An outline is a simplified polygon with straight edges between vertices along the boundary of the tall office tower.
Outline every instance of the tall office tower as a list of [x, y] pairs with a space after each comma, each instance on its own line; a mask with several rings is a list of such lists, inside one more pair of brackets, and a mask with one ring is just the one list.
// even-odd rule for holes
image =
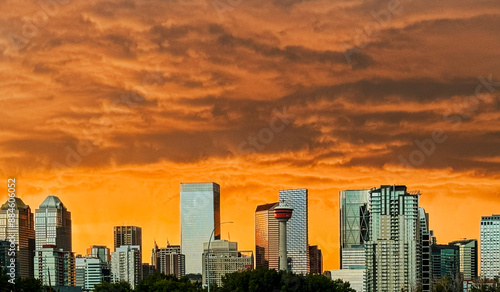
[[500, 215], [494, 215], [490, 216], [483, 216], [481, 220], [480, 227], [480, 274], [481, 278], [493, 279], [495, 277], [500, 275]]
[[348, 190], [340, 191], [340, 265], [341, 269], [365, 269], [365, 244], [368, 240], [369, 232], [369, 213], [368, 209], [369, 195], [369, 188], [362, 190]]
[[36, 250], [40, 249], [45, 245], [56, 245], [58, 249], [61, 249], [66, 252], [72, 252], [71, 219], [71, 214], [57, 196], [48, 196], [35, 211], [35, 218]]
[[275, 203], [265, 204], [257, 206], [255, 213], [255, 244], [256, 256], [255, 263], [256, 269], [260, 267], [278, 270], [279, 254], [279, 222], [274, 216], [274, 209], [280, 204], [277, 202]]
[[369, 240], [366, 244], [366, 289], [370, 292], [400, 292], [402, 288], [406, 291], [413, 291], [421, 282], [419, 270], [421, 245], [419, 212], [418, 205], [420, 192], [407, 192], [406, 186], [393, 186], [385, 185], [378, 188], [371, 189], [369, 203], [370, 218], [369, 223]]
[[[9, 256], [9, 251], [11, 243], [10, 241], [6, 241], [0, 240], [0, 272], [2, 272], [4, 268], [6, 270], [5, 271], [8, 275], [9, 279], [14, 278], [18, 278], [19, 276], [19, 265], [15, 262], [11, 263], [11, 256]], [[15, 247], [17, 251], [17, 244]]]
[[155, 241], [152, 251], [152, 265], [154, 265], [157, 272], [162, 273], [167, 275], [172, 274], [179, 278], [185, 276], [185, 256], [181, 253], [181, 249], [180, 245], [170, 245], [168, 242], [166, 248], [158, 248]]
[[142, 272], [142, 266], [140, 254], [141, 253], [139, 245], [122, 245], [116, 249], [116, 251], [112, 253], [111, 258], [111, 267], [112, 281], [115, 282], [125, 281], [129, 283], [134, 290], [141, 278]]
[[180, 198], [181, 240], [181, 253], [185, 255], [186, 266], [185, 264], [186, 274], [202, 274], [201, 254], [203, 253], [203, 243], [209, 240], [211, 234], [215, 227], [214, 240], [220, 239], [220, 186], [215, 183], [181, 183]]
[[308, 242], [308, 189], [294, 189], [290, 190], [279, 190], [279, 196], [280, 206], [283, 201], [285, 205], [293, 209], [293, 216], [287, 223], [287, 252], [288, 256], [291, 260], [291, 271], [297, 273], [304, 274], [308, 273], [310, 269], [309, 265]]
[[139, 246], [142, 252], [142, 228], [135, 226], [114, 226], [114, 252], [119, 247], [123, 245], [135, 245]]
[[111, 259], [110, 249], [108, 247], [104, 246], [97, 245], [93, 245], [86, 250], [87, 257], [91, 258], [99, 258], [102, 263], [107, 267], [109, 267], [109, 266]]
[[73, 252], [66, 251], [54, 245], [45, 245], [35, 251], [34, 262], [34, 277], [41, 280], [43, 284], [47, 286], [50, 284], [53, 288], [56, 286], [75, 286], [75, 257]]
[[438, 283], [443, 277], [448, 276], [453, 282], [457, 282], [459, 278], [459, 265], [460, 267], [459, 258], [459, 247], [455, 245], [440, 245], [436, 244], [431, 246], [432, 252], [431, 258], [432, 262], [432, 271], [434, 282], [434, 284]]
[[464, 240], [453, 241], [448, 244], [459, 246], [459, 251], [460, 273], [462, 273], [464, 280], [468, 281], [475, 280], [478, 276], [477, 272], [478, 272], [477, 240], [473, 239], [462, 239]]
[[[210, 251], [208, 248], [208, 241], [203, 244], [202, 266], [203, 264], [202, 279], [203, 286], [208, 286], [208, 281], [207, 266], [209, 270], [210, 283], [215, 283], [220, 287], [222, 284], [222, 277], [228, 274], [235, 272], [253, 269], [253, 251], [238, 251], [237, 243], [224, 240], [217, 240], [210, 242]], [[207, 256], [207, 251], [209, 251], [209, 255]]]
[[[14, 218], [9, 218], [8, 216], [9, 202], [8, 201], [3, 204], [0, 209], [0, 240], [7, 240], [12, 235], [14, 235], [15, 241], [17, 248], [16, 260], [19, 271], [19, 276], [25, 278], [30, 277], [34, 277], [33, 264], [35, 245], [35, 240], [34, 217], [29, 206], [25, 204], [20, 198], [15, 197], [15, 203]], [[8, 219], [15, 219], [14, 222], [9, 222]]]
[[429, 214], [421, 207], [419, 207], [420, 230], [421, 244], [421, 256], [420, 261], [419, 270], [422, 286], [422, 292], [429, 292], [433, 291], [433, 284], [432, 267], [431, 256], [432, 236], [432, 232], [429, 227]]
[[[139, 246], [140, 251], [139, 256], [139, 260], [142, 266], [142, 228], [135, 226], [114, 226], [114, 251], [116, 251], [118, 247], [125, 245], [128, 246]], [[142, 267], [139, 272], [140, 272], [140, 279], [142, 279]]]
[[321, 249], [319, 249], [317, 245], [311, 245], [313, 246], [309, 246], [310, 270], [310, 273], [317, 274], [322, 274], [323, 270], [322, 269], [322, 263], [323, 261]]
[[96, 284], [101, 284], [106, 275], [102, 272], [106, 270], [106, 263], [102, 262], [99, 258], [91, 256], [85, 257], [77, 256], [75, 262], [76, 278], [76, 282], [75, 286], [81, 287], [87, 291], [93, 291]]

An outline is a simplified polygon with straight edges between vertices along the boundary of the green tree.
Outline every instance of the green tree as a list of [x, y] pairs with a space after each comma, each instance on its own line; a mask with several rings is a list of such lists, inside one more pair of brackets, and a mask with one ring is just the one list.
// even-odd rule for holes
[[167, 275], [159, 273], [150, 276], [139, 282], [136, 287], [135, 291], [140, 292], [145, 292], [168, 291], [177, 292], [186, 291], [190, 292], [203, 291], [201, 287], [201, 283], [193, 283], [186, 277], [179, 279], [173, 275]]
[[122, 282], [112, 283], [104, 282], [100, 284], [94, 286], [94, 291], [99, 292], [129, 292], [133, 291], [129, 283], [124, 281], [120, 281]]
[[268, 292], [293, 291], [314, 292], [318, 291], [333, 292], [354, 292], [349, 283], [345, 283], [340, 280], [333, 281], [322, 275], [309, 274], [305, 276], [283, 271], [277, 271], [273, 269], [258, 269], [241, 272], [237, 272], [229, 274], [223, 277], [222, 282], [222, 286], [218, 291], [225, 292], [233, 291], [238, 292]]
[[44, 286], [41, 280], [40, 279], [28, 278], [17, 278], [15, 282], [15, 286], [14, 291], [18, 292], [29, 291], [44, 291], [48, 289], [48, 287]]

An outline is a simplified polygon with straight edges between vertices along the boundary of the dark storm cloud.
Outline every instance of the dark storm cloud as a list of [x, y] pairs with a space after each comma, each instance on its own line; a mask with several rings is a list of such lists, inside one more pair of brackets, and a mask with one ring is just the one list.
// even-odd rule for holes
[[341, 97], [346, 97], [350, 102], [359, 103], [371, 102], [372, 103], [387, 103], [387, 98], [396, 97], [404, 101], [414, 101], [422, 103], [444, 99], [459, 95], [472, 95], [478, 84], [477, 78], [464, 79], [460, 80], [458, 79], [446, 81], [442, 81], [425, 78], [419, 79], [406, 79], [402, 80], [392, 79], [367, 79], [335, 85], [309, 88], [293, 94], [283, 97], [284, 102], [289, 102], [303, 104], [310, 102], [315, 102], [322, 99], [331, 100]]
[[[100, 127], [108, 122], [115, 125], [105, 133], [102, 143], [93, 144], [92, 154], [85, 157], [81, 165], [102, 166], [112, 164], [146, 164], [160, 161], [193, 162], [212, 157], [226, 158], [243, 155], [238, 146], [268, 129], [276, 112], [288, 111], [296, 117], [257, 151], [256, 156], [276, 156], [275, 161], [303, 166], [334, 160], [342, 161], [347, 166], [381, 166], [399, 163], [398, 155], [408, 156], [415, 148], [414, 139], [427, 139], [434, 128], [443, 127], [449, 137], [420, 168], [481, 169], [498, 172], [498, 130], [493, 122], [499, 120], [497, 95], [471, 112], [462, 113], [465, 98], [472, 95], [480, 82], [478, 76], [498, 78], [498, 46], [500, 39], [494, 29], [500, 25], [498, 4], [485, 4], [489, 11], [468, 1], [470, 14], [453, 15], [451, 2], [405, 4], [403, 13], [384, 25], [378, 34], [368, 39], [368, 45], [352, 56], [352, 64], [347, 64], [345, 56], [346, 47], [338, 44], [350, 39], [357, 26], [373, 20], [371, 13], [387, 7], [386, 1], [365, 1], [361, 3], [279, 0], [272, 3], [243, 2], [227, 12], [224, 21], [217, 19], [215, 9], [194, 1], [102, 1], [76, 2], [66, 6], [30, 39], [26, 47], [14, 54], [0, 41], [1, 59], [6, 71], [0, 77], [7, 81], [0, 88], [5, 96], [12, 95], [45, 110], [30, 114], [26, 107], [20, 107], [17, 116], [36, 116], [36, 122], [21, 120], [7, 124], [24, 133], [39, 134], [30, 139], [9, 134], [0, 142], [2, 149], [18, 153], [37, 164], [50, 165], [50, 161], [64, 161], [66, 145], [74, 145], [86, 138], [78, 128]], [[0, 22], [8, 31], [21, 32], [24, 15], [3, 10]], [[459, 115], [461, 123], [458, 127], [443, 118], [448, 110]], [[303, 153], [294, 160], [280, 154]], [[488, 128], [483, 125], [485, 118], [492, 121]], [[446, 11], [431, 9], [444, 4]], [[1, 157], [4, 162], [17, 158]], [[44, 101], [40, 96], [53, 96]]]

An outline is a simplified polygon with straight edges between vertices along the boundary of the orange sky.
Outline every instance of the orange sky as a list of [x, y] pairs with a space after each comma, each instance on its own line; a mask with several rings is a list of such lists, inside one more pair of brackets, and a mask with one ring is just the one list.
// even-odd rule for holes
[[[253, 249], [253, 219], [256, 205], [277, 200], [279, 188], [309, 188], [310, 244], [318, 244], [323, 251], [325, 269], [339, 268], [338, 190], [376, 187], [382, 184], [406, 184], [409, 190], [421, 190], [421, 204], [430, 214], [430, 223], [439, 242], [478, 237], [480, 216], [500, 212], [500, 131], [499, 96], [500, 64], [499, 51], [500, 3], [493, 1], [378, 1], [302, 1], [298, 0], [250, 1], [66, 1], [48, 1], [46, 6], [29, 1], [0, 0], [0, 175], [5, 178], [0, 199], [6, 200], [6, 178], [14, 176], [18, 181], [18, 194], [34, 211], [48, 194], [58, 196], [73, 214], [73, 249], [80, 254], [91, 244], [112, 245], [113, 225], [137, 225], [143, 228], [144, 259], [149, 259], [154, 237], [161, 246], [179, 243], [179, 182], [215, 181], [221, 185], [221, 219], [236, 222], [222, 227], [222, 236], [238, 242], [241, 249]], [[418, 149], [423, 142], [427, 153]]]

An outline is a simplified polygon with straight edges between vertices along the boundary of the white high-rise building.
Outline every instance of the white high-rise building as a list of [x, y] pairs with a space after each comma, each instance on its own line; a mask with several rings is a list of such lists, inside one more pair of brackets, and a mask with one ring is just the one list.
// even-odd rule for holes
[[102, 262], [100, 258], [94, 257], [77, 257], [75, 261], [76, 279], [76, 286], [81, 287], [85, 290], [90, 291], [94, 291], [94, 285], [101, 284], [103, 277], [103, 271], [106, 267], [106, 264]]
[[203, 252], [203, 243], [208, 241], [213, 230], [215, 229], [213, 240], [220, 239], [220, 186], [215, 183], [181, 183], [180, 200], [181, 234], [181, 253], [185, 255], [185, 274], [202, 274], [202, 269], [201, 256]]
[[386, 185], [371, 190], [370, 194], [369, 205], [370, 218], [369, 223], [369, 240], [366, 244], [366, 292], [390, 292], [413, 291], [421, 284], [420, 260], [421, 256], [421, 245], [419, 211], [419, 192], [407, 192], [406, 186], [392, 186]]
[[215, 283], [220, 287], [222, 284], [222, 279], [225, 275], [239, 271], [249, 270], [253, 269], [253, 251], [238, 251], [238, 246], [236, 242], [231, 242], [227, 240], [217, 240], [210, 242], [210, 251], [208, 248], [209, 243], [206, 241], [203, 245], [204, 252], [201, 259], [203, 264], [202, 282], [204, 286], [208, 286], [208, 281], [207, 268], [209, 269], [210, 277], [210, 283]]
[[309, 261], [308, 234], [308, 189], [292, 189], [290, 190], [280, 190], [279, 195], [280, 207], [282, 203], [288, 207], [293, 208], [293, 215], [287, 223], [287, 254], [289, 259], [291, 259], [291, 271], [295, 273], [305, 274], [310, 272]]
[[140, 246], [136, 245], [131, 246], [127, 245], [123, 245], [115, 249], [117, 250], [111, 254], [111, 267], [112, 281], [115, 282], [125, 281], [129, 283], [134, 290], [141, 277], [142, 266], [140, 252]]
[[483, 216], [480, 225], [480, 277], [485, 278], [492, 279], [496, 276], [500, 276], [500, 215], [493, 215], [491, 216]]

